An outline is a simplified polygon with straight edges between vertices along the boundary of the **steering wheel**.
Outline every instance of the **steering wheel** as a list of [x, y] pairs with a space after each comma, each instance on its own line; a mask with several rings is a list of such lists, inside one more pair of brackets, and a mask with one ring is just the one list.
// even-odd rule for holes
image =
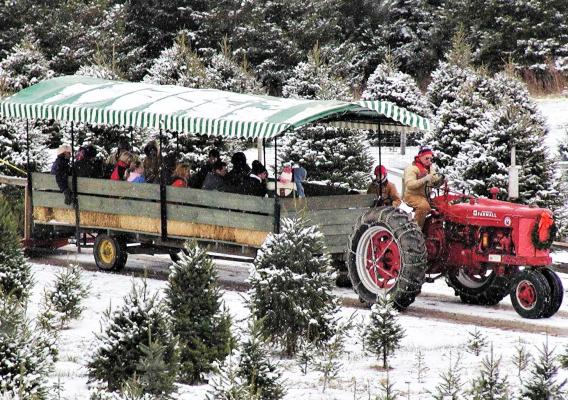
[[424, 187], [424, 193], [427, 200], [432, 208], [434, 209], [433, 198], [440, 196], [440, 192], [447, 194], [449, 190], [444, 174], [436, 173], [435, 176], [437, 176], [439, 180], [437, 184], [432, 184], [431, 182], [427, 182]]

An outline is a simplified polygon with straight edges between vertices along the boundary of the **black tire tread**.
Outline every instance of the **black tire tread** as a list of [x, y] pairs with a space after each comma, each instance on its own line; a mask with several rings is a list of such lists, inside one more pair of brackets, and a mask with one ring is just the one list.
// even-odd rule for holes
[[473, 290], [468, 290], [468, 288], [462, 286], [459, 282], [452, 280], [450, 276], [446, 274], [446, 283], [453, 288], [456, 296], [459, 296], [463, 303], [475, 305], [496, 305], [510, 293], [511, 281], [511, 276], [493, 276], [491, 280], [484, 289], [479, 291]]

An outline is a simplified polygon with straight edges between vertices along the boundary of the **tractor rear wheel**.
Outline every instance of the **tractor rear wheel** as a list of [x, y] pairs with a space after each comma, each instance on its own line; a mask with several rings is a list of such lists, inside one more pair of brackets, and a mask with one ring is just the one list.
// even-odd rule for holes
[[94, 254], [96, 265], [101, 269], [107, 271], [115, 270], [116, 271], [121, 270], [126, 264], [128, 255], [127, 251], [126, 242], [123, 238], [113, 236], [105, 234], [98, 234], [95, 240], [93, 252]]
[[470, 273], [464, 268], [457, 268], [449, 271], [446, 276], [447, 285], [453, 288], [456, 295], [460, 297], [461, 301], [467, 304], [482, 305], [496, 305], [509, 294], [510, 290], [511, 278], [508, 276], [499, 276], [493, 271], [489, 271], [485, 274], [474, 273]]
[[551, 289], [551, 299], [549, 305], [544, 313], [542, 317], [547, 318], [553, 316], [559, 309], [562, 303], [563, 299], [564, 290], [562, 282], [559, 276], [550, 268], [546, 267], [547, 268], [539, 268], [538, 271], [540, 271], [546, 279]]
[[544, 317], [545, 313], [548, 311], [551, 300], [551, 288], [545, 276], [540, 271], [533, 269], [525, 269], [518, 275], [514, 285], [512, 286], [510, 294], [512, 304], [517, 313], [524, 318], [535, 319]]
[[409, 215], [398, 209], [391, 207], [381, 207], [374, 209], [360, 217], [353, 229], [349, 242], [348, 267], [349, 276], [354, 289], [359, 295], [360, 299], [368, 304], [376, 303], [377, 296], [389, 295], [398, 309], [406, 309], [420, 292], [427, 266], [427, 257], [424, 239], [422, 233], [417, 225], [409, 219]]

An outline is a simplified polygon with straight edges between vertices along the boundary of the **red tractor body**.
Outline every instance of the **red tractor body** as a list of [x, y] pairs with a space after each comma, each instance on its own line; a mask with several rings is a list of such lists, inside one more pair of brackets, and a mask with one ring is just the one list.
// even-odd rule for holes
[[521, 266], [549, 266], [552, 262], [548, 249], [537, 249], [532, 240], [533, 231], [544, 213], [552, 217], [549, 210], [491, 199], [448, 194], [433, 198], [434, 213], [426, 222], [424, 229], [429, 265], [428, 273], [442, 273], [449, 267], [470, 268], [474, 270], [495, 268], [501, 276], [501, 269], [508, 269]]

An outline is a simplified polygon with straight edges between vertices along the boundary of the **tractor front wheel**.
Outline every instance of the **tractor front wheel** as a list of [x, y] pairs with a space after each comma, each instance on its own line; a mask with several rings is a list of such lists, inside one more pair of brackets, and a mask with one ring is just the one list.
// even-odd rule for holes
[[120, 270], [125, 266], [128, 255], [126, 245], [126, 241], [122, 238], [117, 237], [105, 234], [100, 234], [96, 237], [93, 250], [96, 264], [100, 269], [107, 271]]
[[511, 290], [510, 295], [513, 306], [517, 313], [524, 318], [535, 319], [544, 317], [549, 309], [551, 300], [551, 288], [545, 276], [540, 271], [533, 269], [526, 269], [519, 273]]
[[447, 285], [453, 288], [456, 295], [460, 297], [461, 301], [467, 304], [482, 305], [496, 305], [509, 294], [511, 281], [510, 276], [498, 276], [495, 272], [490, 270], [483, 273], [469, 273], [466, 268], [461, 267], [459, 268], [451, 269], [446, 276]]
[[349, 242], [348, 273], [354, 289], [359, 295], [361, 300], [369, 304], [375, 303], [378, 296], [389, 295], [397, 308], [403, 309], [408, 307], [419, 293], [425, 276], [427, 255], [423, 236], [418, 226], [410, 220], [407, 214], [400, 210], [392, 207], [382, 207], [374, 209], [360, 217], [354, 228]]

